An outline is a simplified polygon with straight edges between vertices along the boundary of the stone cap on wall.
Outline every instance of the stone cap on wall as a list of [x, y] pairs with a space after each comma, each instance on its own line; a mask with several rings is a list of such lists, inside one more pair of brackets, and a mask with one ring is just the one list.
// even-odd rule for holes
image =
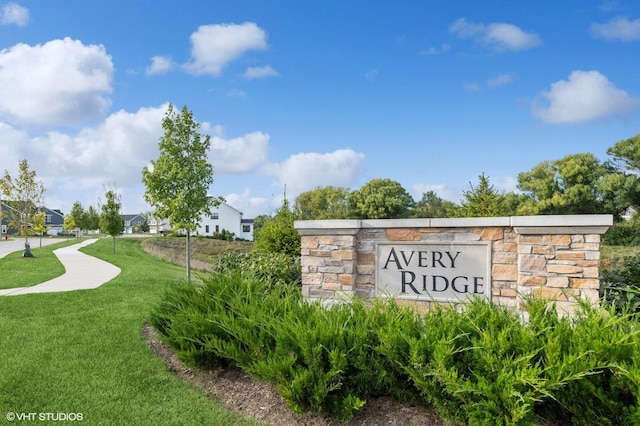
[[294, 222], [294, 226], [301, 235], [320, 235], [324, 234], [341, 235], [355, 235], [362, 229], [401, 228], [447, 228], [470, 227], [513, 227], [518, 234], [577, 234], [581, 233], [602, 234], [613, 224], [613, 215], [607, 214], [598, 215], [549, 215], [527, 216], [495, 217], [445, 218], [380, 219], [368, 219], [362, 220], [352, 219], [330, 220], [303, 220]]

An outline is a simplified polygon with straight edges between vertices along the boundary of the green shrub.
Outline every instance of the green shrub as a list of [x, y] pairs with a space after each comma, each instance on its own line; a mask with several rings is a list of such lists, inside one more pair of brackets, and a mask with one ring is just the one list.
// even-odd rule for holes
[[266, 253], [280, 253], [292, 256], [299, 256], [301, 252], [301, 239], [299, 233], [294, 227], [295, 215], [291, 210], [289, 206], [288, 200], [285, 199], [282, 206], [276, 212], [275, 216], [267, 220], [259, 230], [254, 232], [255, 236], [255, 241], [254, 250]]
[[640, 218], [637, 218], [616, 224], [608, 229], [602, 237], [602, 244], [625, 246], [635, 246], [640, 245]]
[[640, 312], [640, 253], [634, 256], [624, 259], [621, 264], [603, 270], [600, 280], [600, 296], [604, 304], [612, 307], [619, 313], [631, 313], [637, 316]]
[[280, 285], [289, 285], [297, 287], [301, 287], [301, 272], [300, 257], [281, 253], [253, 252], [249, 254], [238, 252], [229, 252], [219, 257], [217, 261], [214, 265], [214, 270], [221, 273], [234, 271], [238, 271], [246, 276], [251, 276], [269, 285], [277, 286]]
[[543, 418], [559, 420], [576, 425], [638, 424], [640, 417], [638, 402], [640, 382], [640, 329], [630, 316], [583, 305], [572, 318], [560, 316], [554, 306], [540, 300], [526, 300], [527, 321], [505, 308], [480, 299], [469, 302], [460, 312], [449, 308], [440, 308], [421, 316], [391, 300], [375, 300], [371, 306], [359, 299], [330, 307], [304, 301], [297, 286], [275, 285], [253, 273], [243, 273], [246, 258], [228, 257], [218, 271], [205, 278], [201, 285], [181, 284], [173, 287], [152, 313], [153, 324], [176, 350], [180, 358], [192, 364], [206, 366], [235, 365], [254, 375], [274, 384], [295, 413], [324, 413], [343, 421], [349, 421], [370, 397], [388, 395], [406, 402], [432, 404], [445, 419], [458, 424], [502, 425], [531, 425]]

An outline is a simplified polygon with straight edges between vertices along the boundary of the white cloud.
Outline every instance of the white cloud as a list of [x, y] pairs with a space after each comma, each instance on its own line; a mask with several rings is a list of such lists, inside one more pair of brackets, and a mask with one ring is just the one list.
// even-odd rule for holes
[[350, 187], [356, 184], [363, 171], [363, 163], [366, 156], [362, 153], [358, 153], [350, 149], [340, 149], [333, 152], [324, 154], [316, 153], [301, 153], [293, 155], [281, 163], [271, 164], [267, 169], [268, 173], [277, 177], [279, 186], [287, 188], [287, 193], [293, 197], [302, 192], [313, 189], [318, 186], [330, 186]]
[[197, 75], [209, 74], [214, 75], [219, 75], [226, 64], [238, 58], [248, 50], [265, 50], [268, 46], [266, 40], [267, 36], [265, 31], [252, 22], [246, 22], [242, 24], [220, 24], [200, 26], [191, 36], [191, 61], [183, 66], [187, 72]]
[[379, 74], [379, 71], [376, 69], [372, 69], [365, 73], [365, 78], [370, 82], [374, 82]]
[[532, 105], [532, 114], [547, 123], [579, 123], [592, 120], [623, 116], [633, 113], [640, 105], [640, 99], [632, 98], [624, 91], [615, 87], [606, 77], [597, 71], [573, 71], [567, 80], [563, 80], [553, 83], [548, 91], [541, 93]]
[[256, 131], [237, 138], [229, 139], [225, 139], [220, 136], [211, 136], [211, 144], [210, 161], [213, 165], [215, 174], [234, 174], [251, 172], [257, 169], [266, 163], [268, 154], [269, 142], [270, 138], [268, 134], [262, 132]]
[[486, 81], [487, 86], [490, 87], [497, 87], [509, 84], [514, 81], [514, 75], [511, 73], [500, 73], [493, 78]]
[[506, 85], [512, 83], [515, 77], [514, 73], [500, 73], [496, 75], [496, 76], [485, 81], [483, 85], [476, 82], [470, 83], [464, 85], [464, 89], [468, 91], [479, 92], [483, 91], [485, 89], [490, 89]]
[[417, 201], [421, 200], [424, 193], [431, 191], [435, 192], [437, 196], [445, 200], [453, 201], [458, 203], [459, 194], [454, 191], [449, 185], [445, 184], [428, 184], [418, 183], [411, 186], [412, 194], [413, 198]]
[[419, 54], [422, 55], [437, 55], [439, 54], [448, 52], [450, 49], [450, 45], [446, 44], [442, 44], [439, 48], [433, 46], [420, 52]]
[[152, 63], [144, 70], [147, 75], [153, 75], [162, 74], [166, 73], [170, 71], [175, 67], [175, 63], [169, 57], [159, 56], [153, 56], [151, 59]]
[[273, 211], [276, 207], [272, 201], [263, 197], [256, 197], [252, 195], [252, 191], [248, 188], [245, 188], [241, 194], [231, 193], [224, 196], [227, 203], [243, 213], [243, 217], [249, 219], [265, 213]]
[[227, 92], [226, 96], [231, 98], [242, 99], [246, 99], [248, 95], [245, 91], [238, 89], [232, 89]]
[[624, 41], [631, 41], [640, 40], [640, 19], [630, 20], [625, 17], [619, 16], [605, 23], [591, 23], [591, 32], [593, 36], [606, 39], [616, 39]]
[[79, 41], [66, 38], [62, 40], [54, 40], [41, 45], [30, 46], [25, 44], [18, 44], [0, 52], [0, 115], [23, 123], [41, 125], [61, 125], [79, 123], [87, 119], [101, 117], [110, 105], [110, 100], [103, 95], [112, 91], [111, 82], [114, 70], [111, 57], [107, 55], [103, 46], [95, 45], [84, 45]]
[[243, 75], [244, 78], [249, 80], [253, 79], [279, 76], [279, 73], [269, 65], [261, 67], [248, 67]]
[[158, 156], [158, 142], [162, 132], [161, 122], [168, 106], [164, 105], [158, 108], [142, 108], [134, 113], [119, 111], [111, 115], [98, 127], [83, 129], [75, 135], [69, 135], [58, 132], [49, 132], [44, 136], [33, 139], [32, 143], [41, 156], [45, 165], [43, 169], [43, 176], [56, 183], [56, 187], [69, 190], [94, 188], [115, 181], [119, 187], [125, 188], [140, 183], [142, 168]]
[[541, 38], [536, 33], [526, 32], [513, 24], [505, 23], [491, 23], [487, 25], [472, 23], [463, 18], [459, 18], [450, 27], [450, 32], [464, 39], [471, 39], [482, 45], [490, 47], [498, 51], [515, 51], [524, 50], [536, 47], [542, 44]]
[[29, 18], [29, 10], [15, 3], [9, 3], [0, 8], [0, 24], [7, 25], [14, 24], [18, 26], [23, 27], [27, 25]]

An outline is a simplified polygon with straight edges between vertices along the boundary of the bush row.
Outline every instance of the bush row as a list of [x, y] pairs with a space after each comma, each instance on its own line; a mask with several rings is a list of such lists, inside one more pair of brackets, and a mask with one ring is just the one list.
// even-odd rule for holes
[[560, 420], [579, 425], [639, 424], [638, 389], [640, 382], [640, 339], [636, 325], [629, 316], [584, 306], [573, 319], [559, 317], [554, 308], [538, 300], [527, 300], [528, 320], [523, 323], [522, 318], [486, 301], [474, 300], [461, 312], [450, 309], [439, 309], [422, 316], [389, 300], [376, 300], [369, 306], [360, 300], [328, 307], [303, 301], [299, 289], [294, 286], [272, 286], [267, 281], [231, 269], [213, 274], [198, 285], [184, 283], [173, 286], [152, 313], [152, 323], [185, 362], [207, 368], [233, 365], [274, 384], [295, 413], [323, 413], [344, 421], [350, 420], [370, 397], [389, 395], [404, 402], [434, 405], [443, 418], [457, 424], [533, 424], [543, 418]]

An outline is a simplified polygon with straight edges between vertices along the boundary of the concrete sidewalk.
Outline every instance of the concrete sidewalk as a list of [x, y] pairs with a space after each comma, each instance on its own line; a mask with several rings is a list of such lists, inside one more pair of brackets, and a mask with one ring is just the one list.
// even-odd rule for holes
[[61, 292], [84, 289], [94, 289], [116, 277], [122, 271], [118, 267], [89, 255], [79, 252], [78, 249], [95, 242], [98, 239], [88, 239], [78, 244], [54, 250], [53, 252], [58, 258], [64, 267], [66, 272], [62, 275], [58, 277], [35, 286], [0, 290], [0, 295], [16, 295], [36, 293]]

